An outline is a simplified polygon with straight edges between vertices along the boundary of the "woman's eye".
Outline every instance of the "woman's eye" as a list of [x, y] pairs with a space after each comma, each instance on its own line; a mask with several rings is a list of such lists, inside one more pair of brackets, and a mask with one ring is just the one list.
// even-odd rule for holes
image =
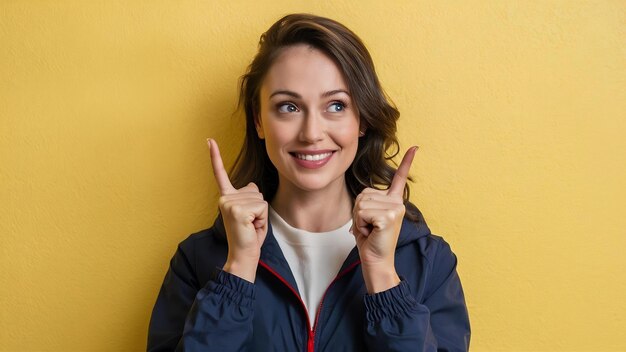
[[346, 105], [340, 102], [334, 102], [329, 106], [328, 111], [331, 112], [340, 112], [344, 110]]
[[282, 113], [289, 113], [298, 112], [298, 109], [294, 104], [290, 103], [286, 103], [284, 104], [280, 104], [278, 107], [278, 111]]

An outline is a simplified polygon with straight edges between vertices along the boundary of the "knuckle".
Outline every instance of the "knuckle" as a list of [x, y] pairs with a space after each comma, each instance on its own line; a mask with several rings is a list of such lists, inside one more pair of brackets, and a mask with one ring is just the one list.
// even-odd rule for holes
[[234, 205], [230, 206], [230, 211], [232, 215], [238, 218], [244, 213], [244, 207], [240, 204], [232, 204]]
[[249, 182], [247, 185], [242, 188], [242, 190], [245, 189], [247, 191], [256, 192], [260, 191], [259, 190], [258, 186], [254, 183], [253, 182]]
[[356, 203], [360, 202], [363, 197], [363, 193], [360, 193], [355, 199], [355, 203]]
[[388, 210], [387, 215], [388, 218], [394, 220], [395, 220], [403, 218], [405, 211], [405, 209], [403, 205], [401, 206], [397, 206], [392, 209]]
[[264, 211], [266, 208], [267, 204], [265, 201], [261, 200], [254, 200], [254, 211]]

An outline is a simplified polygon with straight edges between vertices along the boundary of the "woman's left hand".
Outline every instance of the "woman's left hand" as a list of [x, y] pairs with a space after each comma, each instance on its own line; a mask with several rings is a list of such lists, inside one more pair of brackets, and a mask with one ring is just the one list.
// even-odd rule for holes
[[378, 190], [371, 188], [366, 188], [356, 197], [353, 212], [353, 224], [352, 231], [355, 237], [361, 261], [365, 283], [370, 294], [384, 291], [399, 284], [400, 280], [395, 270], [395, 251], [405, 211], [403, 196], [408, 175], [417, 147], [412, 147], [405, 154], [398, 168], [390, 186], [387, 190]]

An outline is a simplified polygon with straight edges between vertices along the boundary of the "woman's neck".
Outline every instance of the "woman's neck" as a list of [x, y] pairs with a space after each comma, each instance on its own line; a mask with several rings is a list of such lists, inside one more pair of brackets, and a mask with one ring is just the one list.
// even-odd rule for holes
[[303, 191], [299, 189], [293, 189], [284, 183], [280, 184], [276, 193], [271, 203], [272, 208], [290, 225], [296, 228], [311, 232], [327, 232], [338, 228], [346, 224], [352, 216], [352, 211], [353, 203], [345, 182], [331, 188], [317, 191]]

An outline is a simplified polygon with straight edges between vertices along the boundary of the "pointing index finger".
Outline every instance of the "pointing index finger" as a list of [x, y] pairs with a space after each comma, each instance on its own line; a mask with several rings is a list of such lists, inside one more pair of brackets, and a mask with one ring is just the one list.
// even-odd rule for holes
[[220, 190], [221, 195], [224, 195], [234, 193], [235, 189], [232, 185], [225, 169], [223, 163], [219, 150], [218, 146], [216, 141], [208, 137], [207, 142], [210, 150], [211, 162], [214, 176]]
[[407, 150], [393, 178], [390, 186], [387, 192], [388, 195], [402, 196], [404, 194], [404, 190], [407, 180], [409, 173], [410, 168], [416, 152], [418, 148], [417, 146], [413, 146]]

